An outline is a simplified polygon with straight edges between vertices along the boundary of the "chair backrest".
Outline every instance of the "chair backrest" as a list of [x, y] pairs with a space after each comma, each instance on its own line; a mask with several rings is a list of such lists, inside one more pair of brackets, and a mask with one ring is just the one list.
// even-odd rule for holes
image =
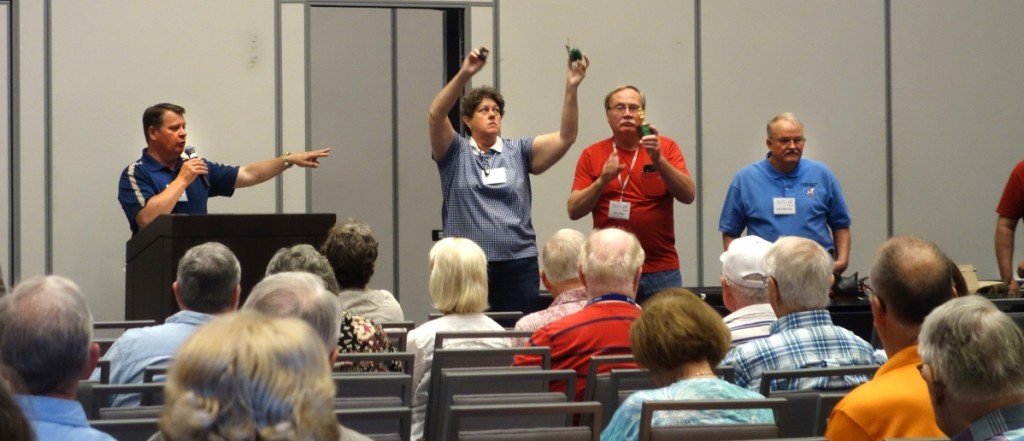
[[336, 373], [332, 375], [336, 389], [335, 409], [342, 409], [360, 407], [366, 408], [375, 407], [393, 407], [398, 406], [411, 407], [413, 387], [411, 374], [395, 373]]
[[431, 434], [436, 433], [439, 425], [436, 417], [432, 417], [432, 404], [441, 393], [440, 386], [441, 372], [447, 369], [486, 368], [512, 368], [514, 360], [517, 355], [532, 355], [541, 357], [541, 368], [545, 370], [550, 369], [551, 363], [551, 353], [549, 347], [513, 347], [509, 348], [445, 349], [435, 349], [432, 360], [428, 391], [428, 399], [424, 434]]
[[401, 441], [409, 441], [411, 429], [411, 407], [397, 406], [393, 407], [336, 409], [335, 413], [339, 423], [376, 441], [390, 440]]
[[[573, 393], [577, 374], [575, 370], [549, 370], [514, 368], [495, 368], [483, 370], [445, 370], [440, 373], [440, 394], [429, 398], [427, 417], [441, 422], [434, 425], [433, 437], [427, 439], [441, 440], [452, 439], [455, 435], [449, 410], [453, 405], [502, 404], [524, 404], [570, 402], [574, 399]], [[564, 426], [566, 422], [555, 417], [555, 421], [544, 421], [537, 416], [508, 416], [505, 420], [488, 422], [485, 426], [471, 426], [467, 430], [513, 428], [517, 427]], [[555, 382], [564, 382], [567, 388], [562, 392], [550, 392], [551, 384]]]
[[[519, 311], [489, 311], [482, 313], [498, 323], [506, 324], [511, 322], [514, 327], [515, 322], [524, 316], [523, 312]], [[444, 314], [439, 312], [435, 312], [433, 313], [429, 313], [428, 320], [433, 320], [442, 316]]]
[[714, 374], [723, 380], [730, 383], [735, 384], [735, 366], [729, 365], [721, 365], [713, 370]]
[[167, 373], [168, 365], [164, 364], [165, 365], [161, 365], [149, 366], [145, 367], [143, 373], [143, 383], [148, 383], [161, 382]]
[[415, 329], [416, 325], [414, 321], [400, 321], [396, 322], [380, 322], [378, 323], [386, 332], [390, 330], [400, 330], [409, 331]]
[[397, 351], [402, 352], [407, 351], [408, 332], [415, 328], [415, 323], [411, 321], [399, 322], [381, 323], [382, 328], [389, 339], [393, 348]]
[[597, 378], [600, 372], [608, 372], [614, 367], [626, 369], [631, 368], [635, 368], [636, 364], [632, 354], [627, 355], [598, 355], [591, 357], [588, 367], [587, 382], [584, 394], [584, 401], [601, 401], [595, 398], [597, 384], [591, 380]]
[[654, 411], [688, 410], [761, 409], [771, 409], [777, 417], [785, 401], [781, 399], [770, 399], [740, 400], [697, 400], [675, 401], [644, 401], [641, 408], [639, 432], [639, 441], [677, 440], [682, 439], [721, 440], [735, 440], [777, 437], [778, 426], [774, 424], [736, 424], [669, 426], [652, 426]]
[[338, 353], [336, 357], [334, 369], [335, 372], [346, 372], [359, 373], [356, 367], [363, 363], [370, 362], [374, 363], [383, 362], [396, 362], [400, 364], [404, 373], [412, 373], [412, 367], [414, 362], [415, 354], [408, 352], [380, 352], [376, 353]]
[[[786, 404], [775, 420], [779, 428], [778, 437], [801, 437], [820, 436], [824, 434], [824, 425], [835, 402], [829, 408], [822, 416], [822, 391], [814, 390], [802, 390], [798, 391], [777, 391], [772, 393], [771, 398], [781, 398], [786, 400]], [[834, 392], [832, 394], [840, 397], [845, 395], [849, 390]]]
[[[595, 402], [565, 402], [560, 403], [511, 404], [485, 405], [456, 405], [451, 408], [451, 426], [455, 435], [452, 439], [463, 441], [545, 441], [551, 440], [568, 441], [599, 441], [601, 429], [600, 425], [602, 410], [600, 404]], [[529, 427], [513, 429], [507, 428], [483, 431], [467, 429], [463, 429], [463, 423], [471, 419], [480, 418], [479, 424], [491, 427], [500, 426], [502, 421], [510, 416], [532, 416], [545, 414], [564, 415], [561, 420], [569, 423], [565, 425], [556, 427]], [[587, 415], [592, 423], [584, 426], [573, 426], [571, 423], [573, 415]]]
[[[876, 365], [854, 365], [852, 366], [844, 366], [767, 371], [762, 374], [759, 393], [767, 397], [771, 394], [772, 386], [776, 381], [785, 380], [785, 381], [818, 378], [845, 377], [861, 377], [858, 379], [846, 381], [853, 387], [862, 383], [872, 376], [880, 366]], [[787, 390], [793, 390], [793, 388], [783, 387]], [[804, 389], [814, 389], [812, 386]]]
[[97, 321], [93, 322], [93, 330], [108, 329], [127, 329], [143, 327], [154, 326], [157, 324], [155, 320], [149, 319], [144, 320], [136, 320], [114, 321]]
[[844, 391], [842, 392], [827, 392], [818, 394], [817, 414], [814, 420], [816, 424], [814, 431], [814, 436], [824, 436], [831, 413], [835, 406], [846, 396], [848, 392]]
[[498, 338], [508, 338], [511, 346], [516, 346], [510, 342], [518, 338], [528, 338], [533, 335], [533, 331], [501, 330], [503, 331], [470, 331], [448, 332], [438, 332], [435, 334], [434, 347], [436, 349], [444, 348], [444, 342], [459, 339], [471, 339], [476, 340]]
[[136, 419], [114, 419], [89, 421], [90, 427], [108, 434], [119, 441], [146, 441], [158, 431], [158, 418], [138, 418]]
[[107, 384], [110, 382], [111, 366], [111, 360], [107, 358], [100, 358], [97, 363], [96, 369], [99, 373], [99, 383], [103, 384]]
[[613, 369], [606, 374], [600, 374], [597, 378], [598, 384], [595, 389], [595, 400], [601, 403], [604, 411], [602, 426], [606, 427], [617, 409], [625, 399], [637, 391], [654, 389], [658, 388], [648, 371], [637, 368], [630, 369]]
[[99, 419], [101, 415], [101, 409], [106, 407], [105, 403], [115, 395], [122, 394], [131, 394], [136, 393], [141, 395], [140, 405], [145, 406], [163, 405], [163, 383], [144, 383], [122, 384], [100, 384], [96, 383], [91, 385], [91, 403], [89, 407], [84, 409], [86, 413], [87, 418], [91, 420]]

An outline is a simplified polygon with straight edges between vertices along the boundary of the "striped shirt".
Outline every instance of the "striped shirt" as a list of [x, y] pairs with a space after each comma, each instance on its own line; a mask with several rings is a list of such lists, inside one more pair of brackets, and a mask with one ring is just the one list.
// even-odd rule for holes
[[[771, 327], [771, 335], [733, 348], [721, 363], [735, 366], [735, 384], [755, 391], [759, 390], [762, 375], [764, 371], [877, 364], [872, 346], [849, 330], [833, 325], [828, 310], [818, 310], [794, 312], [779, 318]], [[862, 375], [774, 380], [770, 390], [831, 389], [849, 389], [866, 382], [868, 377]]]
[[770, 327], [776, 320], [775, 312], [768, 303], [749, 305], [739, 309], [726, 316], [723, 320], [730, 331], [732, 335], [732, 347], [742, 344], [755, 339], [766, 337], [771, 334]]
[[[485, 152], [480, 152], [473, 140], [456, 133], [446, 155], [437, 161], [443, 194], [442, 221], [445, 236], [470, 238], [483, 249], [489, 261], [504, 261], [538, 256], [535, 233], [532, 223], [532, 193], [529, 173], [532, 159], [533, 137], [505, 139]], [[486, 173], [498, 173], [504, 169], [505, 182], [489, 184], [482, 183]]]

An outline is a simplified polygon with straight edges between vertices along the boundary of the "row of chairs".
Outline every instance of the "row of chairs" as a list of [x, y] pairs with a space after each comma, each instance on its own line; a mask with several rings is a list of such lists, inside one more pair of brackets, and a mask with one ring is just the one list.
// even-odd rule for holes
[[[494, 422], [474, 423], [474, 419], [496, 419], [485, 410], [475, 410], [479, 406], [494, 405], [496, 399], [505, 406], [516, 406], [529, 413], [531, 405], [542, 405], [547, 413], [562, 408], [562, 414], [582, 415], [584, 429], [572, 428], [563, 421], [559, 429], [556, 418], [549, 418], [545, 423], [561, 430], [599, 432], [608, 422], [621, 401], [634, 391], [655, 387], [652, 380], [641, 370], [630, 367], [614, 368], [606, 374], [596, 374], [603, 364], [632, 365], [632, 356], [596, 357], [591, 365], [585, 403], [596, 404], [600, 412], [586, 411], [584, 406], [559, 407], [563, 404], [573, 404], [572, 392], [555, 394], [548, 392], [551, 381], [565, 381], [568, 391], [574, 390], [575, 371], [550, 371], [550, 348], [469, 349], [442, 349], [445, 341], [455, 338], [474, 338], [521, 337], [522, 333], [506, 331], [486, 333], [438, 333], [431, 380], [426, 432], [428, 439], [453, 439], [454, 434], [494, 427]], [[354, 408], [409, 409], [414, 386], [410, 378], [413, 355], [408, 353], [384, 353], [380, 354], [342, 354], [339, 361], [349, 362], [399, 360], [406, 368], [406, 374], [348, 374], [335, 376], [349, 381], [338, 380], [338, 393], [350, 396], [348, 401], [339, 394], [338, 410]], [[786, 412], [779, 412], [779, 436], [798, 435], [820, 435], [824, 429], [822, 413], [826, 418], [832, 406], [818, 404], [818, 400], [835, 403], [839, 398], [819, 397], [817, 392], [812, 399], [799, 397], [806, 402], [815, 401], [810, 407], [814, 412], [803, 412], [798, 415], [814, 415], [812, 428], [790, 429], [797, 425], [786, 419]], [[402, 420], [402, 412], [382, 412], [379, 417], [366, 420], [386, 421], [387, 426], [352, 424], [360, 432], [390, 434], [399, 439], [408, 438], [409, 419]], [[523, 353], [539, 354], [543, 360], [541, 368], [510, 368], [514, 355]], [[97, 407], [89, 406], [90, 418], [108, 419], [124, 416]], [[530, 417], [516, 421], [503, 414], [506, 427], [528, 421], [537, 424], [542, 418]], [[160, 386], [151, 384], [148, 388], [115, 390], [159, 394]], [[402, 386], [381, 387], [390, 377], [404, 377]], [[146, 380], [152, 380], [162, 373], [161, 367], [147, 370]], [[731, 380], [733, 373], [729, 367], [717, 371], [722, 378]], [[762, 384], [768, 385], [773, 380], [767, 377]], [[399, 392], [381, 392], [394, 389]], [[389, 419], [383, 415], [397, 416]]]

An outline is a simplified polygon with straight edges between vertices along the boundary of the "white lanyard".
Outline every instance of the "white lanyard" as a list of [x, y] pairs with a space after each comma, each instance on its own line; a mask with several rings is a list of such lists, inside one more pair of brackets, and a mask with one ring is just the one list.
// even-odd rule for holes
[[[631, 171], [634, 166], [639, 152], [640, 146], [636, 146], [638, 147], [634, 150], [634, 155], [631, 161], [629, 166], [626, 170], [628, 174], [624, 182], [621, 176], [621, 173], [618, 174], [617, 178], [620, 184], [620, 201], [622, 201], [624, 197], [624, 190], [628, 184], [629, 180], [631, 176]], [[613, 154], [617, 155], [617, 147], [613, 141]]]

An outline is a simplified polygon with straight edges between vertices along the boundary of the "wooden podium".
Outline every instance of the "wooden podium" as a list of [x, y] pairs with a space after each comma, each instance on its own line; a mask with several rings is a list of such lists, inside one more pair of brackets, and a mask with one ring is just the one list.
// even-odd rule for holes
[[176, 280], [177, 261], [193, 246], [212, 241], [223, 243], [235, 253], [241, 265], [241, 303], [264, 274], [267, 263], [278, 249], [304, 243], [317, 247], [323, 242], [336, 219], [335, 214], [229, 214], [225, 215], [161, 215], [126, 243], [126, 277], [125, 320], [153, 319], [159, 323], [179, 310], [170, 285]]

